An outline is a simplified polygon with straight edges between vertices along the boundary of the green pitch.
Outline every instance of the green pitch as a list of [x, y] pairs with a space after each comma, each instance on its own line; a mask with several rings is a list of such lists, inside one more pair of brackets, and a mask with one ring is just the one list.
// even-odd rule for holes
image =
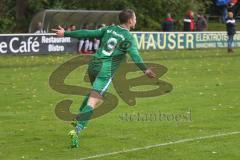
[[[110, 113], [106, 115], [91, 121], [86, 129], [80, 136], [80, 148], [70, 149], [70, 140], [68, 133], [72, 128], [69, 124], [57, 118], [54, 111], [56, 103], [66, 98], [74, 101], [71, 111], [76, 112], [82, 100], [81, 96], [66, 95], [56, 92], [49, 87], [48, 80], [51, 73], [62, 63], [76, 56], [71, 54], [46, 56], [42, 55], [36, 56], [0, 56], [0, 159], [9, 160], [57, 160], [77, 160], [89, 158], [96, 155], [93, 159], [114, 160], [130, 159], [173, 160], [239, 160], [240, 140], [239, 142], [240, 130], [240, 49], [236, 50], [235, 54], [230, 55], [226, 53], [226, 49], [208, 49], [206, 50], [192, 50], [149, 52], [142, 53], [145, 62], [162, 64], [167, 67], [169, 71], [161, 79], [173, 84], [173, 90], [169, 93], [159, 97], [151, 98], [138, 98], [136, 107], [130, 107], [120, 99], [118, 107]], [[77, 69], [70, 74], [65, 83], [75, 85], [89, 85], [83, 83], [83, 77], [86, 66]], [[145, 114], [158, 113], [158, 119], [144, 118]], [[109, 91], [118, 96], [112, 86]]]

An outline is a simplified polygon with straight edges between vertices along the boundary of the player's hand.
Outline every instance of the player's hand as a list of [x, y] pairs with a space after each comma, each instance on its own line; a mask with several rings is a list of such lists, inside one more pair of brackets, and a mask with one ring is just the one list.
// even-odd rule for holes
[[155, 78], [156, 76], [155, 72], [151, 69], [153, 68], [147, 68], [149, 69], [145, 70], [145, 75], [146, 75], [150, 78]]
[[58, 26], [58, 29], [50, 29], [53, 31], [57, 34], [58, 37], [64, 37], [64, 32], [65, 32], [64, 28], [63, 28], [60, 26]]

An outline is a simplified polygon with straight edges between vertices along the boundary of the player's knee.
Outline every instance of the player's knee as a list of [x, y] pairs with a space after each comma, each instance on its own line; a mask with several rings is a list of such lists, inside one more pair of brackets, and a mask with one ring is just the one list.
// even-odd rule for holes
[[102, 96], [98, 93], [94, 91], [92, 91], [89, 98], [88, 102], [88, 106], [89, 105], [94, 108], [96, 108], [99, 103], [101, 102], [102, 98]]

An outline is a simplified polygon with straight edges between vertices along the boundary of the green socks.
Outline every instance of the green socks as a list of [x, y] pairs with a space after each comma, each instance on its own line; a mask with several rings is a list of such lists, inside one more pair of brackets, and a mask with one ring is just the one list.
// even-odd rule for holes
[[77, 120], [77, 124], [76, 129], [79, 134], [80, 130], [84, 129], [85, 128], [93, 113], [93, 109], [94, 111], [93, 107], [92, 107], [88, 105], [84, 106], [86, 107], [83, 107], [82, 111], [80, 113], [76, 118]]

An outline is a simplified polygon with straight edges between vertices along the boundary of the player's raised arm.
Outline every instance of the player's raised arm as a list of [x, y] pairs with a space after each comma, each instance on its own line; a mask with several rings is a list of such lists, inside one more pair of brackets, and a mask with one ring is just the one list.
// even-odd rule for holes
[[82, 30], [70, 31], [66, 31], [60, 26], [58, 26], [58, 29], [52, 29], [52, 31], [54, 31], [57, 35], [57, 36], [61, 37], [65, 37], [82, 38], [101, 38], [106, 30], [106, 28], [104, 28], [93, 30]]

